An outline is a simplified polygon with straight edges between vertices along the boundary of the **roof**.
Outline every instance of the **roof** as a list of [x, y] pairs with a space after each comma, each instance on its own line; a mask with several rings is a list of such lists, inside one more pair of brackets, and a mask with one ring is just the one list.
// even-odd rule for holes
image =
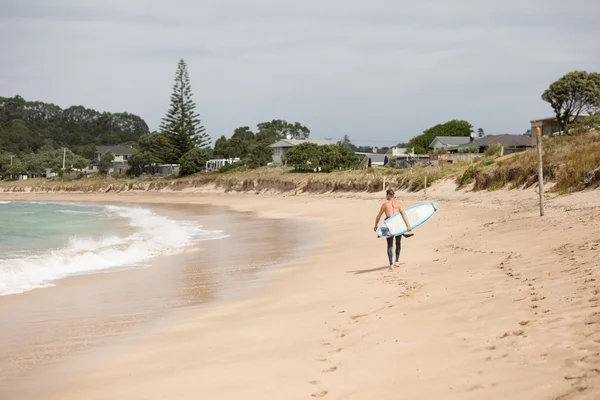
[[493, 144], [499, 144], [504, 146], [511, 147], [533, 146], [531, 141], [531, 137], [523, 135], [511, 134], [502, 134], [498, 135], [489, 135], [482, 138], [477, 139], [470, 143], [461, 146], [458, 148], [471, 147], [487, 147]]
[[[531, 120], [530, 123], [541, 122], [549, 121], [553, 121], [557, 120], [557, 117], [555, 116], [551, 116], [553, 117], [548, 117], [535, 119]], [[579, 117], [583, 117], [590, 116], [589, 114], [585, 113], [581, 113], [577, 116]], [[571, 115], [571, 119], [573, 119], [576, 117], [572, 116]]]
[[329, 140], [319, 140], [299, 139], [283, 139], [269, 146], [272, 147], [292, 147], [299, 144], [306, 143], [313, 143], [319, 145], [328, 145], [333, 144], [333, 142]]
[[457, 146], [465, 144], [470, 142], [470, 137], [468, 136], [437, 136], [432, 142], [429, 147], [432, 147], [432, 145], [435, 141], [436, 140], [440, 141], [443, 144], [449, 146]]
[[96, 152], [101, 153], [103, 153], [107, 151], [111, 151], [113, 154], [126, 155], [131, 155], [133, 150], [130, 146], [96, 146]]
[[386, 154], [371, 153], [367, 153], [357, 152], [355, 154], [363, 156], [370, 159], [372, 163], [383, 163], [385, 162]]

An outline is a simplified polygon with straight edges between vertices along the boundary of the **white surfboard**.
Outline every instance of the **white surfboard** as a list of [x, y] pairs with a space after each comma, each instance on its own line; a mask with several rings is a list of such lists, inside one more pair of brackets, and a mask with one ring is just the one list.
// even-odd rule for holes
[[[425, 222], [438, 210], [438, 203], [427, 203], [425, 204], [421, 204], [404, 209], [413, 230]], [[382, 223], [377, 230], [378, 237], [389, 237], [401, 235], [407, 232], [407, 227], [404, 221], [401, 213], [398, 213], [393, 216]]]

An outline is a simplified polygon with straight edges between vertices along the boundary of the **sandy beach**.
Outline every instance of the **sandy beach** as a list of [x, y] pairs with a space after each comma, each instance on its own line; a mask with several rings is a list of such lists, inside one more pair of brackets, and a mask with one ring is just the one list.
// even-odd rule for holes
[[[269, 272], [270, 280], [252, 295], [207, 309], [183, 308], [129, 340], [103, 343], [100, 356], [83, 357], [76, 363], [67, 363], [42, 378], [56, 383], [54, 392], [40, 398], [49, 400], [152, 399], [313, 399], [594, 399], [600, 397], [600, 300], [598, 257], [600, 253], [600, 198], [598, 190], [566, 196], [548, 196], [545, 217], [539, 218], [534, 190], [473, 193], [455, 191], [453, 183], [441, 183], [428, 190], [427, 195], [398, 193], [405, 206], [436, 200], [441, 208], [431, 220], [415, 230], [415, 236], [402, 240], [401, 268], [388, 272], [384, 239], [377, 239], [372, 228], [383, 193], [284, 196], [183, 191], [109, 194], [0, 194], [1, 200], [36, 199], [168, 204], [175, 208], [193, 204], [220, 204], [261, 217], [285, 221], [298, 220], [319, 226], [320, 240], [312, 253]], [[286, 237], [285, 227], [276, 234]], [[14, 400], [27, 398], [16, 394]]]

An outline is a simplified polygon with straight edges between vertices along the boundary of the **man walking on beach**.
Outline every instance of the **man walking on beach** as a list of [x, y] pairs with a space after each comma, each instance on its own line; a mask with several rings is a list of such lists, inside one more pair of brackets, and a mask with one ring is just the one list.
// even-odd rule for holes
[[[412, 228], [404, 209], [401, 203], [394, 198], [395, 192], [391, 189], [386, 190], [386, 201], [382, 204], [375, 221], [374, 231], [377, 231], [379, 220], [384, 212], [386, 216], [385, 221], [398, 213], [402, 213], [402, 217], [407, 227], [407, 233], [411, 232]], [[390, 268], [390, 272], [394, 266], [399, 267], [399, 259], [401, 248], [401, 236], [409, 237], [414, 234], [404, 234], [402, 235], [395, 236], [396, 245], [395, 258], [395, 263], [393, 263], [393, 247], [394, 237], [386, 237], [387, 245], [387, 251]]]

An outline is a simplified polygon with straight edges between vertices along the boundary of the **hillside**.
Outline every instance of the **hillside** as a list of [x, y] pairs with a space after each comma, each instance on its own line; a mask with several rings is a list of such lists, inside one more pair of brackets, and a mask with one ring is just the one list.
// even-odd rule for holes
[[71, 149], [75, 154], [88, 158], [93, 158], [94, 145], [108, 145], [137, 142], [140, 136], [149, 133], [149, 129], [145, 121], [138, 116], [124, 112], [118, 113], [100, 112], [80, 105], [62, 109], [54, 104], [35, 101], [27, 101], [18, 95], [12, 98], [0, 97], [0, 153], [8, 153], [16, 155], [27, 154], [64, 147]]

